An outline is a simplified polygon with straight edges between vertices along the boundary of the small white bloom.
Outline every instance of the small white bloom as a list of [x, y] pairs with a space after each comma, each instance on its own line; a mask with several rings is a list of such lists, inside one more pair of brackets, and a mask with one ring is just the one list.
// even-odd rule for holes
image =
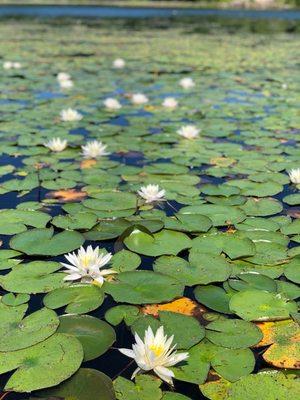
[[286, 90], [288, 87], [289, 86], [285, 83], [283, 83], [281, 87], [282, 87], [282, 89]]
[[95, 140], [93, 141], [87, 142], [87, 144], [83, 146], [81, 146], [83, 152], [82, 153], [85, 159], [86, 158], [97, 158], [105, 155], [109, 155], [110, 153], [105, 151], [107, 147], [107, 145], [105, 145], [100, 141]]
[[112, 257], [111, 253], [100, 252], [98, 245], [94, 250], [91, 245], [85, 249], [81, 246], [76, 255], [75, 251], [64, 256], [71, 264], [60, 263], [67, 268], [64, 272], [68, 275], [63, 279], [66, 281], [72, 281], [79, 280], [84, 283], [92, 283], [94, 282], [101, 285], [105, 282], [105, 277], [109, 275], [115, 274], [118, 272], [111, 269], [100, 269], [110, 261]]
[[113, 63], [113, 67], [117, 69], [121, 69], [124, 68], [126, 63], [125, 62], [122, 58], [118, 58], [114, 60]]
[[3, 68], [7, 70], [10, 69], [14, 68], [13, 67], [13, 63], [9, 61], [7, 61], [3, 63]]
[[57, 76], [57, 80], [59, 83], [60, 87], [64, 89], [68, 89], [70, 88], [74, 85], [72, 80], [70, 74], [63, 72], [59, 72]]
[[296, 184], [300, 184], [300, 168], [296, 168], [298, 169], [291, 169], [289, 172], [289, 176], [292, 183]]
[[141, 187], [139, 191], [138, 189], [138, 194], [144, 199], [146, 203], [150, 203], [158, 201], [162, 201], [167, 200], [163, 197], [165, 196], [165, 191], [164, 189], [160, 189], [159, 185], [151, 184], [148, 185], [143, 187]]
[[176, 108], [178, 105], [178, 103], [176, 99], [172, 97], [169, 97], [165, 98], [162, 104], [164, 107], [172, 109]]
[[180, 80], [179, 85], [185, 89], [189, 89], [195, 86], [195, 83], [191, 77], [185, 77]]
[[7, 61], [3, 63], [3, 68], [7, 70], [10, 69], [20, 69], [22, 66], [20, 62], [15, 62]]
[[60, 114], [62, 121], [69, 121], [67, 122], [74, 121], [78, 121], [82, 119], [83, 117], [78, 111], [70, 108], [64, 110], [62, 110]]
[[57, 79], [60, 83], [62, 81], [67, 81], [71, 80], [71, 78], [70, 74], [63, 72], [61, 72], [57, 74]]
[[163, 325], [156, 331], [155, 336], [150, 326], [145, 330], [144, 341], [135, 332], [135, 344], [133, 344], [132, 349], [128, 349], [122, 348], [118, 350], [123, 354], [134, 359], [138, 366], [138, 367], [134, 372], [131, 379], [132, 379], [140, 372], [149, 371], [153, 370], [162, 380], [172, 385], [174, 375], [173, 371], [168, 368], [177, 364], [187, 359], [189, 356], [188, 352], [177, 353], [176, 349], [176, 344], [172, 345], [174, 334], [169, 338], [164, 333]]
[[144, 104], [146, 104], [148, 101], [148, 97], [141, 93], [135, 93], [137, 94], [133, 94], [131, 99], [133, 104], [139, 105]]
[[49, 141], [44, 143], [44, 146], [48, 148], [54, 152], [60, 152], [64, 150], [67, 146], [67, 140], [63, 140], [58, 137], [59, 138], [54, 138]]
[[72, 80], [62, 80], [64, 81], [59, 81], [59, 84], [62, 89], [69, 89], [73, 87], [74, 85]]
[[122, 107], [120, 103], [117, 99], [112, 98], [108, 98], [104, 100], [104, 104], [107, 109], [112, 110], [117, 110], [121, 108]]
[[188, 125], [181, 127], [177, 132], [178, 134], [187, 139], [193, 139], [197, 137], [198, 137], [200, 130], [196, 126], [192, 125]]

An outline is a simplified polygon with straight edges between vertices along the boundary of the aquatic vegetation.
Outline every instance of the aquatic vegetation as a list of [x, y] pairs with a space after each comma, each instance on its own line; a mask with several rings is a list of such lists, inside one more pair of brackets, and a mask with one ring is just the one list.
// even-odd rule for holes
[[44, 146], [50, 149], [51, 151], [56, 152], [60, 152], [64, 150], [67, 146], [67, 140], [63, 140], [59, 138], [54, 138], [44, 143]]
[[150, 184], [146, 186], [142, 186], [139, 191], [138, 189], [138, 194], [144, 199], [146, 203], [150, 203], [165, 200], [165, 191], [164, 189], [160, 189], [159, 185], [156, 185]]
[[139, 105], [148, 103], [149, 100], [148, 100], [147, 96], [143, 95], [145, 94], [140, 93], [136, 93], [132, 95], [131, 99], [133, 104], [135, 104]]
[[107, 145], [105, 145], [101, 142], [96, 140], [92, 141], [86, 143], [88, 144], [81, 146], [82, 150], [82, 154], [84, 158], [92, 158], [96, 159], [97, 158], [105, 155], [109, 155], [110, 153], [106, 151]]
[[59, 84], [62, 89], [68, 89], [73, 87], [74, 85], [73, 80], [72, 82], [71, 76], [67, 73], [63, 72], [59, 72], [57, 76], [57, 80]]
[[300, 168], [296, 168], [298, 169], [291, 169], [289, 172], [289, 176], [292, 183], [296, 184], [300, 184]]
[[54, 19], [32, 20], [2, 20], [0, 30], [3, 60], [22, 60], [22, 68], [3, 69], [0, 80], [1, 93], [0, 150], [0, 230], [1, 238], [0, 261], [0, 369], [3, 397], [29, 399], [70, 398], [77, 400], [103, 399], [108, 400], [169, 400], [208, 399], [252, 400], [265, 397], [281, 400], [298, 397], [299, 383], [296, 378], [299, 367], [299, 321], [298, 306], [300, 275], [299, 170], [299, 75], [296, 55], [299, 51], [297, 34], [292, 30], [271, 35], [215, 30], [210, 35], [197, 23], [169, 21], [114, 21]]
[[61, 111], [60, 116], [62, 121], [70, 122], [75, 121], [80, 121], [83, 117], [78, 111], [70, 108], [69, 108]]
[[124, 60], [122, 58], [118, 58], [114, 60], [113, 63], [113, 67], [119, 69], [120, 69], [124, 68], [126, 64]]
[[105, 279], [104, 276], [111, 275], [118, 272], [111, 269], [100, 269], [104, 266], [110, 261], [112, 257], [111, 253], [100, 252], [98, 245], [94, 250], [92, 246], [88, 246], [86, 250], [82, 247], [78, 250], [77, 254], [73, 252], [64, 256], [69, 262], [71, 264], [61, 263], [67, 270], [62, 271], [68, 274], [63, 280], [68, 281], [79, 280], [84, 283], [92, 283], [94, 282], [102, 286]]
[[187, 139], [193, 139], [197, 137], [198, 137], [200, 131], [201, 130], [196, 127], [192, 125], [186, 125], [182, 127], [177, 131], [178, 134]]
[[7, 70], [12, 69], [18, 69], [22, 68], [22, 66], [20, 62], [5, 61], [3, 64], [3, 68]]
[[173, 384], [174, 372], [168, 368], [175, 365], [188, 358], [188, 353], [177, 353], [175, 349], [176, 345], [172, 344], [174, 338], [173, 334], [169, 339], [164, 333], [164, 327], [162, 326], [158, 328], [155, 335], [150, 326], [149, 326], [145, 332], [144, 340], [142, 340], [136, 332], [135, 336], [136, 343], [132, 345], [132, 349], [119, 349], [120, 352], [129, 357], [134, 359], [138, 366], [132, 376], [132, 380], [140, 371], [149, 371], [153, 370], [162, 380], [172, 385]]
[[195, 83], [191, 77], [184, 77], [186, 78], [182, 78], [179, 83], [182, 88], [187, 89], [193, 88], [195, 85]]
[[175, 98], [171, 97], [166, 97], [163, 102], [162, 105], [162, 106], [166, 108], [173, 109], [177, 107], [178, 106], [178, 102]]

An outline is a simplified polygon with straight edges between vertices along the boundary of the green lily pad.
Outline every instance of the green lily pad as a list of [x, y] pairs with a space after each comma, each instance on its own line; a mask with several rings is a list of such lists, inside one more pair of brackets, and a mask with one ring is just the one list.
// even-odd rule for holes
[[95, 210], [102, 210], [106, 211], [119, 210], [123, 210], [127, 209], [136, 208], [137, 198], [135, 194], [113, 191], [111, 192], [105, 192], [101, 193], [93, 194], [94, 199], [88, 199], [83, 201], [83, 205], [88, 208]]
[[30, 300], [30, 295], [26, 294], [19, 294], [15, 295], [12, 293], [7, 293], [2, 297], [1, 301], [5, 304], [9, 306], [17, 306], [26, 303]]
[[7, 391], [24, 392], [30, 392], [48, 387], [55, 386], [68, 378], [76, 372], [79, 368], [83, 358], [83, 351], [80, 342], [75, 338], [62, 334], [55, 334], [42, 342], [28, 348], [9, 352], [0, 352], [0, 373], [16, 370], [8, 380], [4, 389]]
[[52, 309], [55, 309], [66, 306], [65, 312], [71, 314], [81, 314], [89, 312], [98, 308], [103, 303], [104, 299], [104, 294], [102, 289], [97, 286], [93, 285], [85, 284], [75, 284], [69, 286], [56, 289], [52, 291], [45, 296], [43, 301], [45, 306]]
[[64, 229], [70, 230], [91, 229], [97, 222], [97, 217], [95, 214], [86, 212], [82, 212], [75, 215], [59, 215], [53, 218], [51, 222], [54, 226]]
[[12, 321], [11, 319], [7, 320], [1, 318], [0, 329], [0, 351], [13, 351], [26, 348], [43, 341], [54, 333], [59, 325], [59, 321], [55, 312], [44, 308], [31, 314], [25, 318], [17, 318]]
[[203, 215], [197, 214], [187, 214], [185, 215], [177, 214], [176, 217], [170, 217], [165, 220], [165, 228], [172, 230], [175, 230], [183, 232], [206, 232], [210, 229], [212, 225], [212, 221], [207, 217]]
[[183, 207], [180, 211], [180, 214], [200, 214], [209, 217], [213, 223], [214, 226], [222, 226], [229, 225], [241, 222], [246, 218], [246, 214], [240, 209], [236, 207], [230, 206], [211, 205], [203, 204], [205, 205]]
[[189, 255], [189, 259], [191, 266], [197, 269], [197, 273], [199, 277], [196, 283], [201, 284], [206, 284], [219, 281], [222, 282], [226, 280], [230, 276], [231, 272], [231, 267], [229, 263], [221, 256], [203, 253], [195, 249], [192, 249]]
[[264, 291], [251, 289], [253, 290], [240, 291], [232, 296], [229, 306], [231, 310], [246, 321], [269, 321], [289, 318], [290, 313], [297, 312], [297, 307], [296, 303], [288, 301], [279, 294], [266, 292]]
[[232, 312], [229, 307], [229, 302], [232, 295], [228, 293], [220, 287], [212, 285], [202, 286], [199, 285], [195, 288], [194, 293], [196, 299], [202, 304], [210, 308], [215, 311], [221, 312], [227, 314], [231, 314]]
[[22, 232], [26, 231], [28, 226], [39, 228], [44, 228], [48, 222], [52, 217], [47, 214], [40, 211], [17, 210], [12, 209], [8, 210], [0, 210], [0, 234], [7, 235], [11, 235]]
[[[176, 349], [188, 349], [193, 346], [199, 342], [204, 338], [205, 334], [205, 330], [194, 317], [172, 312], [163, 311], [159, 311], [159, 319], [155, 324], [157, 328], [160, 326], [164, 326], [165, 333], [168, 337], [174, 335], [174, 344], [177, 344]], [[142, 339], [143, 339], [145, 331], [149, 325], [149, 316], [144, 317], [142, 316], [134, 321], [131, 327], [132, 332], [137, 332]], [[184, 334], [188, 330], [189, 335]], [[154, 330], [157, 329], [153, 326]]]
[[237, 291], [256, 289], [272, 292], [277, 292], [277, 286], [275, 281], [267, 276], [258, 273], [254, 271], [249, 272], [238, 274], [235, 278], [227, 280], [231, 288]]
[[[181, 283], [188, 286], [193, 286], [201, 283], [206, 279], [207, 281], [207, 272], [206, 274], [206, 278], [202, 276], [203, 265], [197, 265], [191, 264], [182, 258], [175, 256], [161, 256], [155, 260], [153, 267], [154, 271], [173, 277]], [[219, 273], [219, 278], [222, 274], [221, 281], [224, 274], [224, 264]], [[226, 273], [227, 266], [225, 270]], [[212, 270], [215, 271], [215, 269]]]
[[135, 380], [135, 383], [126, 379], [122, 377], [118, 377], [114, 382], [114, 387], [116, 395], [116, 400], [161, 400], [162, 396], [162, 392], [160, 388], [161, 382], [160, 380], [150, 375], [138, 375]]
[[231, 320], [226, 320], [214, 321], [206, 326], [206, 338], [214, 344], [233, 349], [238, 349], [250, 347], [258, 343], [262, 338], [262, 334], [259, 328], [254, 324], [246, 321], [230, 319]]
[[60, 384], [55, 388], [48, 390], [44, 390], [39, 393], [48, 397], [55, 398], [60, 398], [62, 397], [66, 400], [92, 400], [90, 399], [99, 400], [115, 400], [115, 395], [112, 381], [108, 376], [101, 372], [90, 368], [80, 368], [73, 376], [66, 381]]
[[196, 238], [192, 242], [192, 249], [190, 252], [191, 255], [194, 251], [216, 254], [220, 254], [223, 252], [228, 255], [232, 259], [237, 259], [237, 258], [253, 256], [256, 251], [254, 243], [250, 239], [238, 234], [214, 233], [207, 235], [202, 235]]
[[122, 272], [134, 270], [138, 268], [141, 262], [141, 258], [136, 254], [126, 250], [122, 250], [117, 253], [114, 254], [111, 260], [111, 266], [112, 270], [120, 272]]
[[186, 382], [196, 384], [200, 384], [204, 383], [207, 377], [210, 367], [210, 355], [215, 352], [215, 346], [209, 343], [203, 341], [198, 344], [189, 350], [189, 356], [183, 365], [177, 366], [172, 368], [176, 379]]
[[60, 264], [55, 262], [41, 261], [32, 261], [32, 262], [15, 266], [12, 271], [5, 275], [0, 277], [0, 282], [4, 289], [17, 293], [42, 293], [49, 292], [62, 286], [63, 286], [63, 279], [65, 274], [55, 272], [61, 268]]
[[163, 400], [191, 400], [191, 399], [179, 393], [169, 392], [164, 392], [162, 399]]
[[119, 324], [124, 320], [125, 324], [129, 326], [133, 324], [140, 316], [140, 311], [138, 307], [129, 305], [119, 305], [109, 309], [105, 314], [105, 318], [110, 324], [115, 326]]
[[253, 371], [255, 364], [255, 357], [250, 349], [222, 349], [216, 353], [211, 362], [212, 368], [224, 378], [231, 382], [238, 381], [241, 377], [249, 375]]
[[87, 315], [64, 315], [59, 318], [59, 324], [58, 333], [64, 333], [76, 337], [82, 345], [84, 353], [84, 361], [88, 361], [98, 357], [103, 354], [109, 349], [116, 339], [115, 331], [110, 325], [94, 317]]
[[206, 383], [200, 386], [200, 389], [203, 394], [211, 400], [255, 400], [259, 399], [270, 400], [285, 400], [291, 398], [297, 398], [300, 390], [300, 382], [297, 381], [293, 375], [286, 375], [278, 371], [272, 371], [268, 370], [243, 377], [238, 381], [231, 383], [221, 378]]
[[75, 231], [64, 231], [55, 235], [52, 228], [45, 228], [43, 229], [34, 229], [15, 235], [10, 242], [10, 247], [29, 255], [41, 255], [54, 256], [70, 252], [80, 247], [85, 242], [81, 234]]
[[286, 196], [283, 198], [283, 202], [287, 203], [285, 204], [294, 205], [299, 205], [300, 203], [300, 194], [293, 194]]
[[113, 281], [109, 282], [105, 282], [103, 287], [105, 292], [111, 295], [115, 301], [136, 304], [158, 303], [166, 301], [170, 301], [177, 297], [181, 296], [183, 292], [183, 286], [176, 280], [166, 275], [149, 271], [131, 271], [118, 274], [117, 278]]
[[295, 283], [299, 284], [300, 282], [300, 256], [296, 256], [292, 261], [288, 263], [284, 271], [284, 275], [290, 280]]
[[191, 241], [188, 236], [182, 233], [174, 231], [168, 230], [163, 230], [157, 233], [152, 236], [139, 230], [134, 230], [129, 236], [125, 238], [124, 242], [127, 247], [132, 251], [142, 254], [152, 256], [159, 256], [165, 254], [169, 254], [176, 255], [184, 249], [191, 247]]
[[244, 210], [248, 216], [265, 216], [277, 214], [281, 212], [283, 208], [282, 204], [277, 200], [272, 198], [259, 198], [261, 199], [253, 198], [249, 198], [240, 208]]

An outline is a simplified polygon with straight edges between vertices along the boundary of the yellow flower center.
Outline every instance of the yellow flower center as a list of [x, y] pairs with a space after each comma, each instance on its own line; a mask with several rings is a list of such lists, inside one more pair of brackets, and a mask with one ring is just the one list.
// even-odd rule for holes
[[89, 256], [86, 256], [82, 257], [81, 261], [82, 265], [86, 268], [89, 266], [90, 262], [90, 260], [91, 260]]
[[155, 345], [150, 345], [149, 348], [157, 357], [161, 355], [164, 351], [164, 347], [163, 346]]

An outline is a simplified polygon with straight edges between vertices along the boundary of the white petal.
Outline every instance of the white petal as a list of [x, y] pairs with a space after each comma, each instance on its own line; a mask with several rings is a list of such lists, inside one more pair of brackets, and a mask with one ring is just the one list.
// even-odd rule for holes
[[154, 368], [154, 372], [164, 381], [172, 385], [173, 385], [173, 381], [172, 378], [174, 377], [174, 373], [169, 369], [162, 366], [158, 366]]
[[121, 348], [118, 350], [123, 354], [131, 358], [135, 358], [135, 354], [133, 350], [129, 349]]
[[138, 367], [133, 373], [131, 377], [131, 379], [134, 379], [137, 374], [142, 370]]
[[81, 278], [81, 275], [79, 274], [74, 273], [76, 274], [71, 274], [66, 276], [65, 278], [64, 276], [64, 281], [77, 280]]

